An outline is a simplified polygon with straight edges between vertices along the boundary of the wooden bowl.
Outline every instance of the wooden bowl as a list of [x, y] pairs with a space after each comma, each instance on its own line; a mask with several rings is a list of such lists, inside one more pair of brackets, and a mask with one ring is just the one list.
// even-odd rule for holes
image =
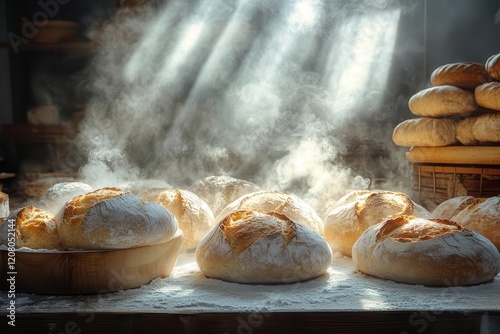
[[7, 250], [1, 250], [0, 267], [0, 288], [9, 292], [10, 282], [6, 280], [14, 275], [15, 291], [24, 293], [47, 294], [80, 294], [103, 293], [135, 288], [149, 283], [155, 278], [168, 276], [174, 268], [181, 249], [183, 238], [183, 233], [179, 230], [175, 237], [169, 241], [164, 243], [148, 246], [127, 249], [84, 251], [60, 251], [56, 252], [20, 250], [15, 252], [15, 274], [11, 274], [8, 264], [9, 255]]
[[78, 31], [78, 23], [70, 21], [65, 21], [53, 20], [48, 22], [44, 25], [39, 27], [36, 35], [31, 39], [37, 43], [56, 43], [73, 38], [75, 37]]

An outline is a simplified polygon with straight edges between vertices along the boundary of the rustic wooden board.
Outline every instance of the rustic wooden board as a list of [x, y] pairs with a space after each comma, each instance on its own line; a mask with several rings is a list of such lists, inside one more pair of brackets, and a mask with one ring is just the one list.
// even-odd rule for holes
[[500, 165], [500, 146], [448, 146], [446, 147], [412, 147], [406, 154], [407, 159], [415, 163], [432, 163], [455, 164], [468, 164], [491, 165]]
[[[181, 250], [183, 236], [180, 231], [173, 239], [165, 243], [135, 248], [114, 250], [88, 251], [37, 252], [29, 251], [15, 251], [15, 276], [16, 292], [43, 294], [81, 294], [110, 292], [138, 287], [145, 284], [158, 277], [167, 277], [172, 271]], [[8, 290], [8, 279], [10, 271], [7, 266], [9, 254], [6, 250], [1, 250], [0, 265], [0, 289]]]

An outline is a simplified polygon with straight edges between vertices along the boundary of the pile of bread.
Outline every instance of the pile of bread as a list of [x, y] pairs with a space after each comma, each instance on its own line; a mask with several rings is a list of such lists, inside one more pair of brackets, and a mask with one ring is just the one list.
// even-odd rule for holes
[[44, 198], [43, 206], [65, 199], [65, 203], [55, 215], [46, 209], [30, 205], [13, 211], [0, 227], [0, 242], [6, 246], [8, 229], [15, 223], [17, 247], [66, 250], [111, 249], [138, 247], [166, 242], [182, 230], [185, 251], [195, 250], [197, 264], [206, 277], [241, 283], [290, 283], [314, 278], [325, 274], [332, 264], [333, 251], [351, 257], [358, 271], [371, 276], [407, 283], [442, 286], [479, 284], [493, 280], [500, 271], [500, 247], [498, 218], [500, 214], [500, 197], [477, 200], [470, 198], [456, 199], [440, 206], [432, 214], [403, 193], [379, 190], [363, 190], [350, 192], [331, 205], [330, 213], [322, 219], [309, 204], [293, 194], [261, 189], [252, 183], [225, 176], [202, 179], [188, 189], [151, 188], [136, 194], [113, 187], [90, 190], [83, 184], [64, 184]]
[[394, 128], [393, 135], [393, 142], [399, 146], [408, 146], [425, 147], [459, 145], [494, 145], [500, 143], [500, 53], [490, 57], [484, 64], [473, 62], [460, 62], [443, 65], [435, 69], [431, 75], [431, 87], [419, 91], [410, 98], [408, 104], [410, 111], [417, 117], [403, 121]]

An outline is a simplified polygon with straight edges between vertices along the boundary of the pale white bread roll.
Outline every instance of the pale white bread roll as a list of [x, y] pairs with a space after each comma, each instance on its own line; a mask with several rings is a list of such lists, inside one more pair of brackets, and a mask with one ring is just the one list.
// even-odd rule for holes
[[285, 215], [274, 212], [266, 212], [254, 210], [243, 210], [233, 212], [218, 223], [212, 231], [201, 240], [196, 251], [196, 260], [201, 270], [205, 276], [233, 282], [246, 283], [290, 283], [310, 279], [321, 275], [327, 271], [332, 259], [332, 253], [327, 243], [320, 235], [306, 227], [291, 220]]
[[38, 206], [41, 208], [51, 212], [59, 212], [62, 207], [70, 200], [79, 195], [83, 195], [84, 194], [92, 191], [93, 189], [91, 186], [83, 182], [75, 181], [68, 182], [57, 183], [52, 186], [45, 191], [40, 198]]
[[55, 216], [50, 212], [43, 210], [32, 205], [29, 205], [13, 211], [4, 221], [0, 228], [0, 240], [2, 245], [8, 245], [9, 239], [12, 235], [9, 235], [10, 229], [14, 226], [15, 234], [16, 248], [20, 248], [25, 247], [33, 249], [60, 249], [61, 247], [55, 219]]
[[303, 224], [317, 233], [323, 236], [323, 221], [311, 206], [294, 194], [289, 194], [278, 191], [267, 191], [263, 190], [245, 195], [239, 198], [226, 206], [215, 218], [215, 222], [219, 222], [231, 213], [240, 210], [251, 210], [272, 211], [283, 214], [296, 223]]
[[434, 86], [439, 86], [448, 85], [466, 89], [473, 89], [478, 86], [491, 81], [491, 79], [484, 65], [476, 62], [458, 62], [440, 66], [433, 71], [431, 75], [431, 84]]
[[478, 106], [474, 98], [474, 93], [454, 86], [446, 85], [442, 86], [437, 86], [428, 88], [420, 91], [411, 97], [408, 104], [410, 110], [414, 115], [424, 117], [442, 117], [466, 115], [477, 110]]
[[496, 196], [497, 197], [491, 197], [473, 204], [465, 208], [450, 219], [468, 228], [481, 234], [490, 240], [500, 252], [500, 197]]
[[178, 228], [178, 224], [173, 214], [159, 204], [154, 202], [144, 203], [140, 198], [133, 194], [125, 192], [118, 188], [101, 188], [86, 194], [77, 196], [66, 204], [56, 216], [56, 221], [62, 246], [67, 249], [111, 249], [130, 248], [151, 245], [168, 241], [174, 236]]
[[434, 218], [450, 220], [457, 214], [461, 211], [470, 206], [479, 203], [483, 202], [487, 198], [477, 198], [473, 196], [457, 196], [459, 197], [454, 197], [446, 200], [442, 202], [432, 211], [432, 215]]
[[10, 205], [9, 198], [8, 194], [6, 194], [0, 191], [0, 219], [2, 219], [8, 216], [9, 216], [10, 210]]
[[368, 275], [404, 283], [434, 286], [463, 286], [484, 283], [493, 280], [500, 271], [500, 253], [490, 241], [479, 233], [467, 229], [452, 221], [447, 220], [418, 218], [411, 216], [401, 216], [386, 220], [366, 230], [357, 241], [353, 247], [353, 261], [357, 270]]
[[500, 80], [500, 53], [496, 54], [489, 57], [485, 64], [485, 68], [492, 79], [496, 80]]
[[491, 113], [488, 113], [478, 116], [466, 118], [460, 121], [457, 126], [456, 135], [458, 141], [465, 145], [475, 145], [483, 143], [496, 143], [500, 142], [500, 113], [495, 112]]
[[141, 198], [147, 201], [155, 202], [161, 205], [171, 212], [175, 217], [184, 235], [184, 241], [182, 247], [185, 249], [195, 249], [198, 243], [210, 230], [214, 223], [214, 217], [212, 212], [208, 205], [200, 198], [195, 194], [187, 190], [175, 188], [177, 189], [152, 189], [137, 195]]
[[456, 135], [457, 121], [451, 119], [437, 118], [429, 118], [424, 117], [405, 120], [396, 126], [393, 132], [392, 138], [394, 143], [399, 146], [424, 146], [429, 147], [454, 145], [457, 142]]
[[219, 176], [211, 176], [196, 182], [187, 190], [189, 190], [197, 195], [208, 204], [215, 216], [217, 216], [228, 204], [245, 195], [251, 193], [262, 190], [258, 186], [248, 181], [239, 179], [225, 175]]
[[475, 88], [474, 93], [475, 98], [477, 102], [477, 104], [485, 108], [491, 109], [496, 111], [500, 111], [500, 82], [489, 82], [491, 83], [486, 83]]
[[[347, 256], [352, 256], [352, 247], [356, 241], [366, 229], [390, 217], [402, 215], [412, 215], [430, 218], [431, 214], [426, 209], [412, 201], [405, 193], [378, 190], [376, 191], [356, 191], [345, 196], [354, 199], [331, 210], [324, 221], [324, 237], [329, 244], [333, 251], [338, 251]], [[358, 198], [354, 197], [351, 194], [359, 194]], [[338, 200], [342, 203], [344, 199]]]

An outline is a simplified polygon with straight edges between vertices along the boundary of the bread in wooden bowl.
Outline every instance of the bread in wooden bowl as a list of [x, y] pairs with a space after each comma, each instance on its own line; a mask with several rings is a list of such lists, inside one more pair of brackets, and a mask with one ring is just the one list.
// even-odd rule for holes
[[423, 207], [413, 201], [405, 193], [380, 190], [357, 190], [349, 193], [339, 200], [326, 217], [324, 221], [324, 236], [331, 247], [333, 251], [338, 251], [347, 256], [352, 256], [352, 247], [357, 240], [366, 229], [390, 217], [409, 214], [421, 217], [431, 217], [431, 214]]
[[479, 85], [492, 81], [484, 65], [476, 62], [457, 62], [440, 66], [433, 71], [431, 75], [431, 84], [434, 86], [450, 85], [464, 89], [473, 89]]
[[357, 270], [363, 273], [380, 278], [404, 283], [434, 286], [460, 286], [473, 285], [492, 281], [500, 271], [500, 254], [493, 244], [486, 238], [477, 232], [469, 230], [450, 220], [419, 218], [405, 215], [388, 219], [367, 229], [356, 242], [353, 247], [352, 257]]
[[475, 231], [481, 234], [490, 240], [497, 248], [500, 252], [500, 197], [498, 196], [478, 200], [466, 207], [451, 218], [453, 220], [467, 228]]
[[232, 282], [247, 283], [290, 283], [310, 279], [324, 274], [330, 265], [332, 258], [331, 250], [326, 242], [319, 234], [304, 226], [295, 222], [283, 214], [275, 212], [268, 212], [253, 210], [239, 210], [228, 215], [217, 224], [209, 234], [205, 236], [199, 244], [196, 253], [196, 260], [201, 270], [205, 276]]
[[283, 214], [295, 222], [306, 226], [322, 236], [323, 234], [323, 221], [311, 206], [295, 195], [277, 191], [268, 191], [262, 190], [245, 195], [241, 197], [229, 204], [216, 216], [215, 221], [218, 222], [222, 220], [231, 213], [240, 210], [251, 210], [272, 211]]
[[261, 190], [258, 186], [248, 181], [221, 174], [220, 176], [210, 176], [194, 183], [188, 190], [189, 190], [197, 195], [208, 204], [215, 217], [230, 203], [247, 194]]
[[200, 198], [195, 194], [190, 191], [176, 188], [177, 189], [151, 189], [138, 195], [143, 200], [155, 202], [161, 205], [171, 212], [175, 216], [180, 228], [184, 234], [184, 240], [183, 249], [195, 249], [198, 243], [210, 230], [214, 223], [214, 217], [212, 212], [208, 205]]
[[74, 197], [85, 194], [92, 191], [94, 189], [89, 184], [79, 181], [70, 181], [64, 182], [57, 183], [45, 190], [38, 201], [38, 206], [48, 211], [57, 213], [66, 203], [74, 198]]
[[11, 238], [14, 237], [16, 248], [47, 249], [45, 250], [61, 249], [61, 246], [56, 224], [55, 217], [51, 212], [30, 205], [21, 208], [14, 211], [5, 219], [0, 227], [0, 244], [8, 246]]
[[137, 196], [117, 188], [101, 188], [83, 195], [77, 196], [66, 204], [56, 216], [56, 221], [62, 247], [66, 249], [80, 249], [85, 250], [94, 249], [113, 249], [137, 247], [151, 245], [168, 241], [174, 236], [178, 228], [178, 224], [173, 214], [159, 204], [153, 202], [145, 203]]

